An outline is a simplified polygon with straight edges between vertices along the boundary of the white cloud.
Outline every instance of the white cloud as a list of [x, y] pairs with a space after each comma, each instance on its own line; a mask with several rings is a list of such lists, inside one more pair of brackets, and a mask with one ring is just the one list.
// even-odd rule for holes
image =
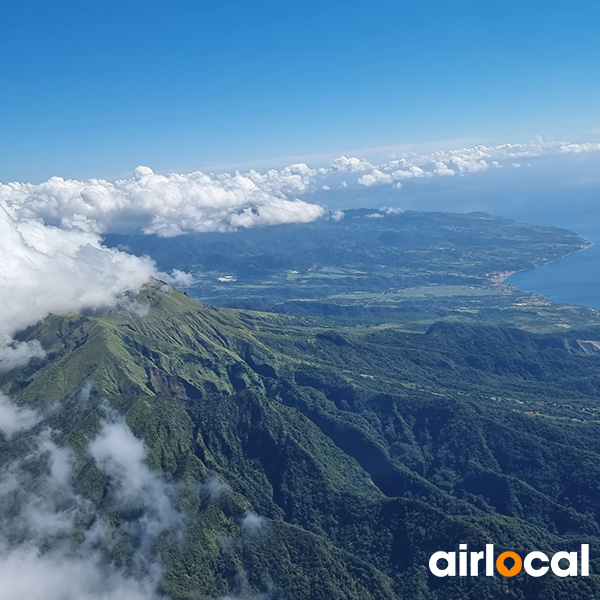
[[[112, 544], [128, 533], [128, 528], [111, 526], [111, 533], [92, 503], [77, 493], [73, 486], [74, 468], [78, 460], [70, 448], [57, 446], [52, 431], [45, 429], [35, 435], [30, 432], [19, 439], [20, 457], [3, 461], [0, 470], [0, 600], [23, 598], [30, 600], [158, 600], [161, 595], [156, 591], [163, 571], [150, 550], [157, 528], [152, 526], [152, 514], [143, 508], [152, 503], [153, 497], [143, 504], [141, 521], [147, 525], [142, 535], [148, 540], [136, 546], [133, 552], [131, 570], [119, 567], [108, 560]], [[5, 413], [13, 413], [23, 429], [39, 422], [43, 415], [17, 408], [3, 397], [0, 419], [6, 424]], [[80, 524], [94, 522], [88, 530], [82, 530]], [[130, 453], [131, 447], [127, 444], [120, 448]], [[167, 514], [175, 509], [168, 507]]]
[[0, 368], [4, 370], [25, 364], [29, 358], [43, 358], [44, 352], [36, 342], [26, 344], [15, 342], [11, 337], [18, 331], [35, 323], [50, 313], [62, 314], [83, 309], [113, 305], [124, 292], [137, 290], [156, 273], [154, 264], [149, 258], [140, 258], [102, 246], [98, 235], [87, 231], [65, 230], [44, 224], [30, 217], [18, 216], [0, 203], [0, 254], [3, 258], [0, 294], [2, 309], [0, 313]]
[[[361, 173], [356, 180], [357, 184], [369, 187], [377, 185], [391, 184], [399, 190], [402, 186], [402, 182], [408, 179], [436, 176], [450, 176], [458, 174], [462, 175], [486, 170], [493, 167], [514, 166], [519, 163], [517, 159], [528, 157], [547, 156], [573, 153], [600, 152], [600, 143], [588, 142], [584, 143], [546, 142], [538, 137], [535, 141], [525, 144], [504, 144], [496, 146], [488, 146], [480, 145], [472, 147], [449, 150], [440, 150], [421, 155], [407, 155], [375, 166], [359, 159], [352, 159], [351, 167], [346, 167], [346, 172]], [[343, 157], [342, 165], [346, 165], [349, 160]], [[332, 169], [332, 173], [337, 169]]]
[[146, 461], [148, 450], [143, 442], [135, 437], [123, 419], [114, 415], [111, 420], [102, 422], [100, 434], [90, 443], [89, 451], [99, 469], [109, 476], [115, 497], [120, 507], [126, 510], [133, 508], [146, 511], [140, 523], [146, 532], [150, 531], [154, 535], [168, 529], [175, 529], [182, 523], [182, 514], [173, 508], [171, 500], [174, 490], [154, 471], [147, 466]]
[[441, 176], [451, 176], [455, 174], [454, 170], [448, 167], [446, 163], [442, 161], [436, 161], [434, 171], [433, 169], [434, 174]]
[[322, 207], [299, 200], [293, 197], [308, 190], [318, 173], [300, 162], [281, 169], [260, 173], [253, 170], [245, 174], [208, 174], [201, 172], [186, 174], [157, 175], [149, 167], [137, 167], [133, 177], [112, 182], [100, 179], [80, 181], [54, 177], [41, 184], [16, 183], [0, 184], [0, 198], [14, 217], [42, 219], [46, 225], [56, 225], [63, 229], [100, 233], [108, 231], [117, 224], [143, 228], [148, 233], [169, 237], [191, 232], [228, 231], [241, 227], [250, 227], [295, 222], [309, 222], [325, 214]]
[[189, 287], [193, 285], [194, 281], [193, 276], [189, 273], [182, 271], [178, 269], [174, 269], [170, 274], [161, 273], [160, 278], [170, 285], [176, 287]]
[[401, 208], [397, 207], [382, 207], [380, 210], [385, 213], [389, 215], [397, 215], [402, 213], [405, 211]]
[[207, 480], [201, 484], [200, 483], [199, 489], [200, 493], [204, 493], [208, 495], [211, 500], [217, 499], [232, 489], [227, 484], [222, 482], [217, 476], [212, 476]]
[[358, 179], [358, 184], [365, 186], [371, 186], [376, 184], [387, 183], [392, 183], [394, 179], [393, 175], [389, 173], [385, 173], [377, 168], [372, 171], [364, 175]]
[[298, 195], [311, 191], [334, 189], [358, 184], [363, 186], [390, 185], [400, 188], [403, 181], [421, 177], [461, 175], [518, 162], [525, 157], [600, 151], [600, 143], [547, 142], [539, 138], [525, 144], [478, 145], [464, 148], [438, 150], [423, 154], [406, 154], [375, 165], [363, 158], [342, 156], [336, 159], [326, 168], [313, 169], [302, 162], [280, 169], [215, 174], [201, 173], [158, 175], [148, 167], [138, 167], [131, 178], [111, 182], [100, 179], [80, 181], [54, 177], [40, 184], [16, 183], [0, 184], [0, 201], [15, 220], [36, 219], [45, 225], [53, 225], [63, 230], [91, 233], [101, 233], [118, 228], [135, 229], [165, 237], [193, 232], [230, 231], [235, 229], [298, 222], [310, 222], [326, 214], [323, 207], [298, 199]]
[[563, 153], [576, 153], [576, 154], [596, 151], [600, 149], [600, 144], [596, 143], [589, 142], [587, 143], [565, 143], [560, 146], [559, 151]]
[[249, 535], [256, 535], [266, 530], [268, 526], [268, 522], [265, 518], [258, 515], [250, 511], [247, 511], [242, 519], [241, 524], [245, 532]]
[[153, 263], [148, 259], [135, 257], [120, 251], [103, 247], [97, 235], [81, 231], [65, 230], [50, 226], [46, 226], [32, 219], [16, 219], [0, 206], [0, 253], [3, 257], [3, 276], [0, 280], [0, 296], [2, 303], [0, 314], [0, 332], [10, 334], [36, 322], [51, 312], [60, 313], [104, 306], [113, 304], [118, 296], [126, 291], [139, 289], [156, 271]]
[[30, 429], [38, 422], [38, 418], [35, 412], [25, 407], [18, 407], [13, 403], [0, 391], [0, 432], [9, 440], [15, 433]]
[[374, 168], [374, 165], [367, 161], [359, 158], [342, 156], [333, 161], [331, 165], [331, 170], [334, 171], [345, 173], [359, 172]]
[[46, 354], [38, 341], [25, 342], [21, 342], [14, 340], [5, 333], [0, 336], [0, 373], [4, 372], [27, 365], [33, 359], [41, 359], [45, 358]]
[[38, 548], [23, 546], [5, 555], [0, 555], [0, 600], [28, 599], [33, 600], [156, 600], [159, 596], [148, 582], [135, 580], [127, 577], [113, 565], [104, 565], [98, 551], [80, 554], [54, 550], [43, 552]]

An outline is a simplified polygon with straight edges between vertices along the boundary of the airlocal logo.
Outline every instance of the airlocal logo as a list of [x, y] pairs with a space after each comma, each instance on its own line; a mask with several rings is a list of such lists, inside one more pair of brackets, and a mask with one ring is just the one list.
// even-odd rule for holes
[[532, 577], [540, 577], [547, 574], [550, 569], [557, 577], [589, 576], [589, 544], [582, 544], [580, 552], [557, 552], [550, 558], [542, 552], [536, 551], [529, 553], [523, 558], [514, 551], [504, 551], [494, 559], [494, 544], [487, 544], [485, 551], [473, 552], [467, 552], [467, 544], [460, 544], [458, 553], [439, 551], [434, 553], [429, 560], [429, 568], [432, 574], [439, 577], [470, 576], [478, 576], [485, 569], [485, 576], [495, 576], [495, 571], [506, 577], [514, 577], [523, 570]]

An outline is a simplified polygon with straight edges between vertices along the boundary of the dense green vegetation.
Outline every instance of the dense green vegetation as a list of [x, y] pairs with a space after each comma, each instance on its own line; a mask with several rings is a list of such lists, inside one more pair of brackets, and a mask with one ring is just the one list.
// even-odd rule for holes
[[[324, 327], [321, 319], [207, 307], [155, 283], [143, 291], [131, 306], [87, 315], [52, 316], [22, 334], [22, 339], [39, 339], [48, 354], [44, 362], [3, 375], [1, 388], [23, 404], [38, 407], [46, 417], [39, 427], [53, 427], [60, 445], [74, 447], [79, 458], [75, 487], [115, 523], [133, 521], [137, 516], [118, 509], [106, 495], [107, 477], [96, 468], [85, 449], [97, 432], [107, 404], [125, 415], [128, 425], [149, 447], [148, 465], [170, 477], [178, 491], [177, 504], [188, 515], [183, 541], [160, 538], [155, 549], [165, 566], [162, 588], [173, 598], [253, 597], [331, 599], [405, 599], [449, 600], [510, 598], [524, 600], [595, 598], [600, 592], [600, 411], [600, 359], [589, 340], [600, 340], [600, 329], [568, 330], [538, 334], [508, 327], [445, 321], [416, 334], [391, 327]], [[456, 550], [460, 542], [479, 549], [486, 543], [521, 552], [575, 550], [584, 542], [591, 543], [591, 578], [526, 577], [435, 578], [428, 573], [427, 560], [435, 550]], [[244, 526], [246, 514], [256, 515], [253, 527]], [[127, 565], [127, 549], [117, 558]], [[17, 454], [18, 443], [4, 449]], [[89, 399], [81, 393], [91, 384]]]
[[420, 313], [421, 318], [431, 318], [436, 312], [458, 307], [478, 311], [487, 306], [498, 309], [519, 303], [519, 298], [504, 295], [509, 291], [498, 288], [507, 273], [528, 269], [569, 254], [588, 245], [587, 241], [566, 230], [523, 224], [478, 212], [469, 214], [407, 212], [396, 214], [392, 211], [362, 209], [346, 211], [342, 219], [320, 219], [312, 223], [286, 225], [224, 233], [207, 233], [170, 238], [142, 235], [107, 235], [107, 245], [121, 246], [138, 255], [149, 254], [165, 272], [177, 267], [193, 274], [195, 282], [185, 291], [200, 301], [217, 305], [300, 314], [364, 317], [364, 306], [377, 305], [380, 319], [408, 321], [411, 313]]

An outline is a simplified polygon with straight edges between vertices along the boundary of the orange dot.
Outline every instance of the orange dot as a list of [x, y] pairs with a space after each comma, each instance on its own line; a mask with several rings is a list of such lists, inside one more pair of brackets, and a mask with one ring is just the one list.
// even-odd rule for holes
[[[522, 567], [522, 560], [520, 556], [516, 553], [511, 551], [506, 551], [499, 555], [496, 560], [496, 567], [500, 574], [506, 577], [512, 577], [516, 575], [521, 571]], [[514, 562], [513, 566], [509, 569], [504, 565], [506, 558], [512, 558]]]

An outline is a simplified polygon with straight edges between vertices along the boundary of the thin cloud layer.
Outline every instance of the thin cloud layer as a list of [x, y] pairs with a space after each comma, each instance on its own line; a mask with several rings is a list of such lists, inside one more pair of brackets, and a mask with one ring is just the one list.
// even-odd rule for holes
[[6, 439], [10, 439], [14, 434], [31, 428], [37, 423], [38, 419], [37, 414], [33, 411], [25, 407], [19, 407], [12, 403], [7, 396], [0, 392], [0, 432]]
[[154, 471], [145, 464], [148, 451], [144, 443], [134, 435], [123, 419], [115, 415], [110, 420], [102, 422], [100, 434], [90, 443], [89, 451], [99, 469], [109, 477], [112, 489], [119, 508], [125, 510], [135, 509], [143, 512], [144, 517], [138, 521], [139, 531], [135, 537], [154, 536], [166, 530], [180, 531], [183, 521], [183, 515], [173, 507], [171, 497], [175, 495], [175, 490], [170, 486]]

